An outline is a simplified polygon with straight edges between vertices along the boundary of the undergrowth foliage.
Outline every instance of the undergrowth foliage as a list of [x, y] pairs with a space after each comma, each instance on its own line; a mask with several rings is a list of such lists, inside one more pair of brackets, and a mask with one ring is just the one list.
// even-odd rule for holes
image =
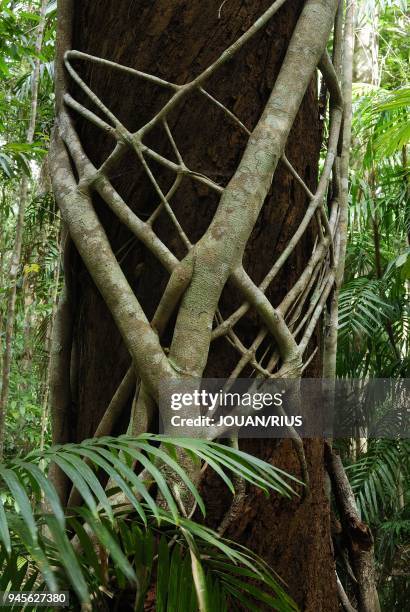
[[[196, 462], [203, 462], [215, 471], [233, 494], [232, 473], [269, 494], [274, 493], [289, 497], [295, 494], [291, 485], [299, 482], [270, 464], [225, 445], [201, 440], [174, 439], [146, 434], [136, 438], [125, 436], [100, 438], [34, 452], [0, 466], [0, 570], [0, 590], [30, 590], [35, 586], [52, 590], [69, 589], [83, 603], [111, 597], [130, 586], [136, 589], [135, 610], [142, 610], [146, 594], [156, 573], [156, 596], [160, 610], [174, 610], [176, 598], [183, 598], [185, 610], [197, 611], [200, 598], [207, 597], [207, 609], [227, 610], [230, 600], [236, 600], [256, 611], [258, 600], [279, 611], [290, 611], [298, 609], [286, 594], [280, 581], [263, 561], [248, 550], [219, 536], [213, 531], [188, 517], [179, 505], [174, 481], [165, 479], [161, 468], [166, 465], [170, 474], [176, 473], [191, 493], [199, 512], [205, 517], [206, 511], [199, 491], [177, 461], [177, 450], [183, 449]], [[47, 474], [52, 461], [59, 466], [80, 494], [84, 503], [81, 507], [63, 508], [56, 491]], [[144, 476], [138, 475], [131, 468], [136, 463], [144, 467]], [[106, 491], [100, 482], [105, 478], [110, 478], [111, 485]], [[157, 491], [166, 502], [166, 508], [158, 502]]]

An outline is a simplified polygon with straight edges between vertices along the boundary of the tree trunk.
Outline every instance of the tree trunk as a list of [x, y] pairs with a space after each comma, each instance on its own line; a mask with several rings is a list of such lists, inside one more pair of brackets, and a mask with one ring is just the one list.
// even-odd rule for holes
[[[174, 0], [119, 2], [85, 0], [73, 3], [72, 48], [146, 72], [181, 85], [201, 73], [271, 5], [268, 0], [256, 2], [236, 0], [210, 2]], [[304, 441], [310, 484], [310, 495], [288, 501], [273, 495], [268, 499], [254, 490], [249, 490], [241, 516], [225, 534], [252, 548], [266, 560], [287, 583], [289, 591], [304, 611], [334, 612], [338, 606], [334, 561], [331, 553], [329, 500], [325, 494], [324, 441], [318, 440]], [[109, 403], [132, 361], [113, 317], [76, 248], [71, 244], [68, 251], [70, 286], [68, 327], [72, 325], [72, 344], [56, 344], [70, 366], [69, 385], [65, 384], [65, 434], [53, 436], [55, 441], [79, 441], [94, 434]], [[235, 113], [250, 132], [254, 129], [268, 100], [305, 1], [286, 2], [264, 28], [210, 78], [205, 89]], [[167, 121], [186, 165], [225, 188], [238, 167], [249, 137], [219, 109], [197, 91], [171, 112]], [[259, 285], [298, 227], [309, 203], [304, 189], [281, 161], [246, 246], [243, 262], [248, 275]], [[93, 194], [93, 204], [113, 251], [148, 320], [152, 318], [170, 276], [141, 242], [121, 223], [100, 197]], [[82, 78], [130, 131], [136, 131], [160, 110], [170, 95], [164, 88], [94, 63], [71, 61]], [[312, 76], [286, 145], [286, 156], [312, 192], [316, 191], [322, 132], [316, 78]], [[205, 184], [184, 179], [172, 202], [172, 208], [190, 242], [194, 244], [204, 235], [216, 212], [220, 196]], [[134, 153], [129, 152], [117, 163], [111, 177], [115, 189], [140, 219], [147, 219], [158, 205], [158, 196]], [[317, 230], [312, 222], [266, 293], [270, 303], [278, 305], [301, 274], [310, 255]], [[301, 477], [300, 462], [290, 440], [280, 441], [244, 441], [241, 447], [275, 463], [279, 467]], [[113, 140], [87, 120], [76, 114], [75, 126], [87, 156], [98, 169], [113, 149]], [[224, 337], [212, 342], [203, 376], [223, 378], [231, 373], [239, 357]], [[230, 503], [229, 494], [211, 477], [205, 483], [204, 495], [208, 504], [208, 522], [213, 526], [219, 525]], [[155, 221], [155, 232], [180, 260], [187, 254], [180, 233], [172, 229], [164, 210]], [[218, 307], [225, 318], [243, 303], [242, 293], [233, 281], [224, 290]], [[246, 347], [252, 343], [261, 325], [259, 317], [249, 310], [236, 329]], [[145, 144], [170, 159], [175, 159], [164, 129], [155, 128], [149, 133]], [[171, 187], [173, 177], [168, 168], [149, 162], [164, 192]], [[179, 355], [175, 339], [173, 318], [163, 334], [162, 345]], [[131, 410], [131, 397], [112, 433], [124, 432], [127, 427]], [[321, 375], [320, 349], [307, 369], [309, 376]], [[86, 105], [84, 91], [70, 83], [70, 92], [77, 101]], [[183, 329], [191, 346], [199, 342], [194, 330]], [[309, 345], [312, 349], [321, 343], [319, 325]], [[252, 368], [248, 363], [241, 376], [249, 376]], [[179, 314], [188, 308], [189, 295]]]

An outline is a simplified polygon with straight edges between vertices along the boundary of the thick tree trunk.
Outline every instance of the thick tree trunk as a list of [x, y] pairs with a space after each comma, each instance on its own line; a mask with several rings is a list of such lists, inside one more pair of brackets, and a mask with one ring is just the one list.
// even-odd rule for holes
[[[193, 0], [121, 1], [74, 1], [73, 49], [118, 62], [180, 84], [189, 81], [217, 58], [225, 48], [244, 32], [272, 2], [233, 0], [226, 2]], [[337, 611], [337, 590], [330, 540], [329, 502], [325, 494], [323, 441], [315, 440], [304, 442], [311, 486], [310, 495], [289, 502], [272, 495], [270, 499], [250, 490], [242, 516], [226, 533], [260, 553], [288, 584], [289, 591], [304, 611]], [[70, 269], [73, 280], [73, 344], [71, 350], [71, 406], [70, 431], [65, 430], [65, 439], [81, 440], [94, 434], [106, 409], [131, 360], [112, 317], [75, 249], [70, 252]], [[231, 109], [251, 131], [266, 105], [304, 1], [287, 2], [266, 26], [212, 77], [206, 89]], [[241, 158], [247, 138], [224, 114], [196, 93], [170, 114], [169, 123], [186, 165], [226, 186]], [[281, 163], [246, 248], [243, 266], [255, 282], [259, 284], [298, 226], [308, 205], [307, 194]], [[82, 77], [129, 130], [137, 130], [161, 108], [168, 96], [164, 89], [91, 63], [74, 64]], [[115, 217], [101, 199], [93, 198], [95, 208], [121, 265], [146, 314], [151, 319], [169, 276], [152, 256]], [[322, 132], [315, 78], [306, 92], [290, 136], [285, 154], [313, 192], [316, 187]], [[213, 218], [220, 197], [206, 186], [185, 180], [173, 200], [173, 210], [193, 244], [201, 237]], [[149, 217], [159, 200], [134, 154], [128, 153], [116, 167], [114, 186], [140, 218]], [[266, 294], [276, 306], [299, 277], [312, 250], [313, 228], [306, 233]], [[300, 477], [300, 465], [290, 440], [279, 442], [248, 442], [242, 446]], [[98, 167], [112, 150], [112, 141], [90, 123], [78, 117], [75, 123], [87, 156]], [[213, 342], [204, 375], [222, 377], [229, 375], [237, 360], [237, 354], [223, 338]], [[206, 482], [210, 524], [218, 525], [229, 505], [229, 497], [214, 480]], [[180, 259], [187, 253], [177, 233], [172, 231], [164, 212], [154, 224], [158, 234]], [[156, 151], [173, 158], [164, 130], [154, 129], [146, 142]], [[251, 312], [240, 323], [241, 338], [250, 345], [261, 325]], [[231, 313], [244, 300], [233, 286], [222, 294], [221, 313]], [[151, 164], [164, 191], [171, 185], [172, 175], [162, 167]], [[115, 428], [119, 433], [127, 427], [131, 401]], [[309, 367], [309, 375], [320, 375], [319, 353]], [[85, 102], [83, 93], [72, 87], [76, 99]], [[172, 337], [168, 329], [163, 346], [170, 346]]]

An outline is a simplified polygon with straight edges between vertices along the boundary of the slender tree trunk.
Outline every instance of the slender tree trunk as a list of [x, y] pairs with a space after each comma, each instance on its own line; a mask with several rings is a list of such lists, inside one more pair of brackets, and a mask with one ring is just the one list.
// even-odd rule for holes
[[[32, 306], [34, 301], [35, 290], [33, 285], [31, 282], [31, 273], [23, 269], [23, 275], [24, 275], [21, 294], [22, 294], [23, 316], [23, 354], [21, 360], [21, 371], [22, 377], [21, 388], [22, 390], [27, 389], [29, 383], [29, 379], [31, 371], [32, 361], [32, 357], [31, 334], [33, 322], [33, 310]], [[31, 257], [31, 248], [26, 253], [22, 253], [20, 259], [30, 261]]]
[[49, 422], [49, 407], [50, 385], [52, 362], [52, 340], [54, 324], [57, 314], [59, 287], [60, 289], [60, 268], [61, 247], [60, 224], [60, 218], [57, 216], [56, 238], [56, 242], [58, 246], [59, 254], [59, 258], [54, 273], [51, 299], [52, 309], [50, 321], [47, 331], [46, 338], [46, 351], [48, 355], [48, 360], [44, 391], [42, 399], [41, 429], [40, 442], [40, 450], [44, 449], [46, 433]]
[[336, 35], [342, 39], [340, 43], [341, 53], [335, 58], [336, 66], [341, 71], [344, 112], [343, 130], [341, 130], [339, 146], [339, 158], [335, 161], [339, 168], [339, 181], [335, 186], [336, 196], [340, 201], [339, 236], [339, 258], [336, 273], [336, 281], [330, 304], [325, 336], [323, 378], [334, 379], [336, 375], [336, 367], [338, 328], [338, 312], [339, 296], [344, 277], [348, 226], [349, 164], [351, 143], [352, 115], [352, 82], [354, 47], [354, 26], [355, 4], [354, 0], [347, 2], [344, 29], [340, 23], [343, 12], [341, 7], [338, 7]]
[[[5, 336], [5, 343], [2, 374], [2, 385], [0, 397], [0, 460], [3, 456], [5, 420], [9, 390], [9, 384], [12, 355], [12, 345], [14, 330], [18, 273], [20, 264], [24, 227], [24, 217], [28, 197], [29, 183], [27, 175], [23, 175], [20, 185], [18, 200], [18, 213], [16, 227], [16, 233], [9, 274], [9, 288]], [[34, 137], [37, 113], [38, 92], [40, 72], [40, 54], [43, 38], [47, 0], [41, 0], [40, 15], [35, 46], [35, 56], [31, 93], [31, 103], [29, 123], [27, 131], [27, 143], [31, 144]]]
[[356, 31], [357, 43], [355, 48], [354, 61], [354, 81], [378, 86], [380, 85], [380, 76], [378, 56], [379, 48], [379, 15], [380, 9], [377, 3], [372, 4], [359, 3], [356, 21]]

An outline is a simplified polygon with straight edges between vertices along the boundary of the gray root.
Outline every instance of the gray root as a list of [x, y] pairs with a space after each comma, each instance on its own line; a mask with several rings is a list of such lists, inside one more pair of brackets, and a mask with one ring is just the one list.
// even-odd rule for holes
[[347, 477], [340, 457], [331, 450], [330, 445], [326, 445], [326, 464], [331, 481], [336, 503], [339, 513], [344, 534], [348, 543], [349, 553], [351, 564], [356, 580], [355, 589], [360, 612], [380, 612], [380, 606], [377, 592], [374, 565], [374, 544], [372, 535], [368, 526], [361, 520], [352, 489]]
[[351, 604], [337, 573], [336, 574], [337, 588], [339, 600], [345, 612], [357, 612], [357, 611]]

